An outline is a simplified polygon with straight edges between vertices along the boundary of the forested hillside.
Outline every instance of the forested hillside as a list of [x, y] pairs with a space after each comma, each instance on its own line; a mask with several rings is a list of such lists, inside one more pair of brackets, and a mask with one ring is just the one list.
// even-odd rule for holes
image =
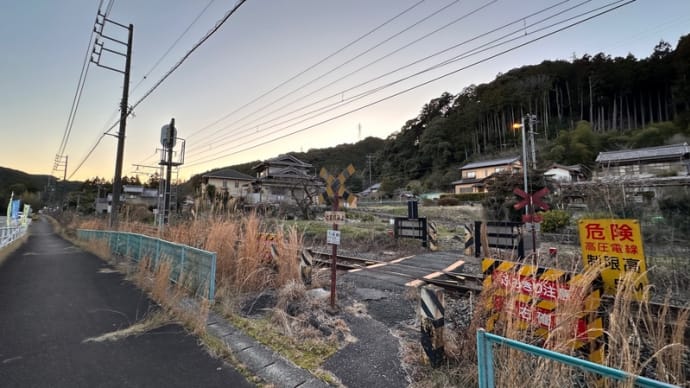
[[375, 175], [381, 177], [385, 187], [400, 187], [418, 179], [423, 188], [448, 190], [450, 182], [459, 178], [457, 168], [469, 160], [480, 160], [503, 154], [520, 154], [521, 133], [512, 129], [512, 124], [520, 122], [521, 116], [528, 113], [536, 115], [539, 121], [536, 127], [538, 155], [541, 163], [554, 162], [591, 164], [599, 150], [656, 145], [665, 141], [677, 141], [688, 135], [688, 124], [690, 117], [690, 35], [681, 38], [675, 50], [666, 42], [659, 43], [648, 58], [638, 59], [632, 56], [613, 58], [604, 54], [588, 55], [569, 61], [545, 61], [538, 65], [521, 67], [499, 75], [491, 83], [469, 86], [456, 95], [445, 93], [423, 106], [418, 116], [410, 120], [397, 132], [388, 137], [383, 148], [377, 155]]
[[9, 168], [0, 167], [0, 214], [5, 214], [7, 205], [12, 192], [15, 194], [15, 199], [20, 198], [35, 207], [40, 205], [40, 199], [41, 193], [44, 189], [49, 177], [48, 175], [33, 175]]
[[[423, 106], [418, 116], [407, 121], [401, 128], [386, 139], [368, 138], [356, 143], [292, 154], [318, 168], [325, 167], [333, 173], [353, 162], [359, 173], [347, 182], [355, 192], [368, 185], [370, 172], [374, 182], [382, 182], [385, 192], [405, 187], [417, 190], [451, 190], [450, 182], [459, 179], [459, 169], [465, 162], [521, 154], [521, 132], [512, 128], [526, 114], [536, 115], [538, 121], [535, 127], [538, 163], [543, 166], [552, 162], [593, 166], [598, 151], [661, 145], [667, 143], [687, 141], [690, 137], [690, 34], [680, 39], [676, 47], [663, 41], [653, 48], [650, 57], [639, 59], [631, 55], [613, 58], [603, 53], [583, 56], [572, 60], [545, 61], [537, 65], [520, 67], [499, 75], [490, 83], [466, 86], [459, 94], [444, 93]], [[231, 166], [241, 172], [253, 175], [251, 168], [260, 161]], [[373, 156], [369, 172], [367, 155]]]

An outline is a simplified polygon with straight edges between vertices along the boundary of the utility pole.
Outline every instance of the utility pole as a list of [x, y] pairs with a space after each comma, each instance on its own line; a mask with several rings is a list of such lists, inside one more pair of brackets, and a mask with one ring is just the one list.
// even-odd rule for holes
[[530, 139], [531, 150], [532, 166], [534, 169], [536, 166], [536, 147], [534, 137], [535, 132], [534, 129], [536, 122], [536, 115], [528, 114], [528, 119]]
[[[96, 21], [96, 25], [93, 30], [101, 37], [126, 47], [126, 53], [124, 54], [118, 51], [109, 49], [104, 47], [104, 42], [99, 42], [97, 37], [94, 47], [91, 61], [98, 66], [123, 74], [124, 76], [122, 97], [120, 107], [120, 115], [116, 161], [115, 170], [115, 175], [113, 181], [112, 206], [110, 217], [110, 227], [116, 231], [118, 228], [118, 214], [120, 202], [120, 196], [122, 185], [122, 167], [124, 154], [124, 150], [126, 123], [129, 112], [128, 100], [131, 62], [131, 57], [133, 33], [133, 24], [126, 26], [106, 18], [105, 15], [99, 12]], [[103, 51], [125, 57], [125, 67], [124, 71], [111, 67], [100, 64], [101, 55]], [[104, 27], [106, 22], [127, 30], [128, 36], [126, 43], [117, 39], [108, 36], [103, 33]], [[102, 21], [98, 18], [102, 16]], [[98, 28], [100, 25], [100, 32]]]
[[[528, 184], [528, 169], [527, 162], [526, 139], [526, 127], [525, 123], [527, 117], [523, 116], [521, 121], [522, 143], [522, 157], [523, 169], [523, 189], [525, 193], [529, 193]], [[527, 205], [525, 208], [525, 214], [529, 214]]]
[[[63, 178], [63, 182], [62, 193], [58, 199], [60, 206], [61, 211], [62, 207], [67, 190], [66, 180], [67, 176], [66, 176], [68, 164], [68, 155], [56, 155], [53, 168], [53, 172], [62, 172]], [[54, 191], [58, 188], [56, 183], [53, 189]]]
[[369, 183], [368, 187], [371, 187], [372, 185], [372, 163], [373, 155], [369, 154], [370, 155], [367, 155], [368, 168], [369, 176]]

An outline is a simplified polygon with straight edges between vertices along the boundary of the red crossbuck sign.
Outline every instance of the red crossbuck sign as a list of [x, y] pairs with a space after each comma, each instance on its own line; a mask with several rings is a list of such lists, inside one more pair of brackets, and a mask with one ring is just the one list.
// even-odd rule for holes
[[530, 204], [535, 207], [544, 210], [549, 210], [549, 205], [543, 202], [542, 203], [542, 198], [550, 192], [548, 188], [545, 187], [532, 194], [529, 194], [519, 188], [515, 188], [513, 191], [514, 193], [523, 199], [515, 204], [513, 205], [514, 209], [519, 210]]

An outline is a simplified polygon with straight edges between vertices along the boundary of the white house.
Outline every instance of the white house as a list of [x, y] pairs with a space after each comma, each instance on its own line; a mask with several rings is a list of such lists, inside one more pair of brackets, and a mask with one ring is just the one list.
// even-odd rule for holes
[[578, 164], [577, 165], [567, 166], [554, 163], [548, 170], [544, 172], [544, 176], [561, 183], [566, 182], [577, 182], [582, 181], [586, 179], [582, 166]]

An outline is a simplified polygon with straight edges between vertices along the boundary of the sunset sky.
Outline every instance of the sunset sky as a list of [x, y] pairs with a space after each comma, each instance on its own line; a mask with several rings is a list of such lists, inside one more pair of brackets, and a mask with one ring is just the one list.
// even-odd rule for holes
[[[674, 47], [680, 36], [690, 33], [690, 0], [639, 0], [574, 27], [503, 54], [498, 54], [591, 15], [599, 8], [627, 4], [623, 1], [413, 0], [248, 0], [138, 107], [128, 121], [123, 174], [135, 175], [133, 164], [156, 165], [161, 127], [175, 117], [179, 137], [186, 139], [185, 164], [180, 173], [182, 177], [219, 167], [273, 157], [281, 153], [352, 143], [369, 136], [385, 138], [418, 114], [422, 106], [445, 91], [456, 94], [468, 85], [490, 82], [497, 74], [527, 64], [602, 52], [615, 56], [647, 57], [662, 38]], [[130, 105], [135, 103], [237, 3], [233, 1], [209, 0], [91, 0], [0, 0], [0, 103], [0, 166], [38, 174], [50, 174], [67, 125], [70, 110], [100, 3], [103, 12], [110, 6], [109, 20], [134, 25]], [[89, 158], [85, 157], [105, 131], [116, 122], [122, 90], [123, 75], [91, 63], [64, 153], [68, 158], [67, 176], [73, 181], [98, 176], [113, 179], [116, 139], [105, 135]], [[123, 70], [124, 60], [104, 52], [100, 63]], [[104, 34], [126, 41], [123, 30], [107, 21]], [[118, 44], [105, 39], [104, 48], [123, 50]], [[548, 27], [573, 17], [572, 21]]]

